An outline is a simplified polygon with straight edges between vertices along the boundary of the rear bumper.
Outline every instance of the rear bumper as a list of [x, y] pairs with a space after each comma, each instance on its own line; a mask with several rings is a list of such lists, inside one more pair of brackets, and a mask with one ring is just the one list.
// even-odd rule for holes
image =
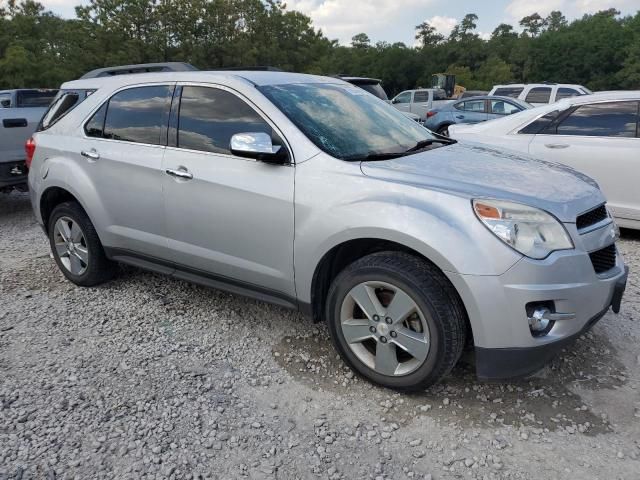
[[0, 188], [18, 186], [27, 184], [28, 170], [24, 160], [20, 161], [16, 161], [3, 163], [0, 163]]
[[613, 291], [609, 305], [588, 320], [578, 332], [543, 345], [525, 348], [487, 348], [475, 347], [476, 365], [476, 372], [479, 379], [484, 380], [501, 380], [525, 377], [539, 370], [543, 367], [563, 349], [574, 342], [578, 338], [592, 328], [607, 312], [611, 308], [615, 313], [619, 313], [621, 301], [626, 287], [629, 267], [625, 267], [623, 274], [617, 278], [613, 286]]

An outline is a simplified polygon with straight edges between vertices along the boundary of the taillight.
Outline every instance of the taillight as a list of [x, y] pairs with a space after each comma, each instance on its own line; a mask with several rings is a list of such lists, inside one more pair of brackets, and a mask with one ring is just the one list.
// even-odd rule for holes
[[32, 137], [27, 140], [25, 144], [26, 160], [26, 164], [27, 168], [30, 168], [32, 162], [36, 147], [36, 143]]
[[428, 113], [427, 111], [426, 117], [429, 118], [430, 118], [436, 115], [437, 113], [437, 111], [429, 111]]

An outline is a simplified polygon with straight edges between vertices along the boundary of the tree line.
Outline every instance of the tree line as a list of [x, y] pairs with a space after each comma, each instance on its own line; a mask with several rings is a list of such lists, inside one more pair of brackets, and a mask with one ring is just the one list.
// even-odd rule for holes
[[382, 42], [372, 43], [366, 33], [355, 34], [350, 45], [340, 45], [314, 26], [310, 18], [299, 12], [290, 10], [279, 0], [91, 0], [88, 5], [76, 7], [76, 19], [65, 19], [55, 15], [33, 0], [5, 0], [0, 6], [0, 88], [55, 87], [92, 69], [111, 65], [184, 60], [202, 69], [225, 67], [268, 65], [286, 70], [318, 74], [344, 74], [380, 78], [389, 93], [431, 84], [431, 75], [440, 72], [457, 73], [459, 83], [470, 89], [488, 90], [496, 83], [547, 81], [582, 84], [594, 90], [619, 89], [640, 89], [640, 11], [632, 16], [622, 16], [613, 8], [569, 22], [558, 10], [545, 17], [533, 13], [519, 21], [520, 31], [508, 24], [499, 24], [488, 39], [481, 38], [477, 31], [477, 14], [467, 14], [446, 37], [426, 21], [415, 27], [416, 45]]

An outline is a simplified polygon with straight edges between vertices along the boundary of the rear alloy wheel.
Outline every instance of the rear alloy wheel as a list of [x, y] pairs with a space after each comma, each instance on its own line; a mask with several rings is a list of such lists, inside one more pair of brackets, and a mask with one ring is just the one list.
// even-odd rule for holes
[[398, 390], [419, 390], [436, 383], [451, 370], [460, 357], [466, 338], [466, 314], [458, 294], [445, 276], [433, 265], [411, 254], [399, 252], [380, 252], [363, 257], [347, 267], [336, 277], [328, 293], [326, 308], [327, 319], [333, 343], [345, 362], [358, 373], [374, 383]]
[[49, 219], [48, 230], [51, 250], [58, 266], [67, 279], [79, 286], [93, 286], [104, 282], [112, 278], [115, 272], [115, 264], [106, 258], [104, 250], [93, 225], [82, 207], [77, 202], [64, 202], [54, 208]]

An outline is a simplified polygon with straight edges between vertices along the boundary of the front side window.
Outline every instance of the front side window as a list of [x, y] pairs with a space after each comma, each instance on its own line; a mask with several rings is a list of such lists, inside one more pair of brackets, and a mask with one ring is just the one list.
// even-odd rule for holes
[[395, 97], [393, 101], [394, 104], [406, 104], [411, 103], [412, 92], [404, 92]]
[[429, 100], [429, 92], [427, 91], [418, 91], [414, 93], [414, 103], [427, 103]]
[[108, 102], [103, 134], [104, 138], [123, 141], [160, 145], [165, 145], [169, 109], [174, 86], [161, 86], [149, 86], [132, 88], [118, 92]]
[[525, 101], [529, 103], [549, 103], [552, 89], [549, 87], [535, 87], [530, 90], [526, 97]]
[[0, 108], [10, 108], [11, 106], [11, 95], [9, 94], [0, 94]]
[[557, 134], [562, 135], [612, 137], [636, 137], [638, 125], [638, 102], [612, 102], [580, 106], [557, 126]]
[[503, 88], [498, 88], [494, 93], [494, 95], [499, 96], [503, 96], [514, 98], [518, 98], [519, 96], [523, 91], [523, 87], [501, 87]]
[[[274, 137], [272, 128], [257, 112], [244, 101], [232, 93], [219, 89], [207, 87], [185, 86], [182, 91], [179, 114], [178, 134], [177, 147], [208, 152], [227, 154], [231, 154], [230, 147], [231, 137], [238, 133], [249, 133], [264, 132]], [[276, 138], [274, 144], [280, 143]], [[369, 95], [363, 91], [363, 95]]]
[[319, 148], [336, 158], [354, 161], [373, 158], [373, 156], [391, 154], [402, 154], [424, 140], [437, 140], [429, 131], [394, 108], [356, 88], [337, 84], [285, 84], [258, 87], [261, 92], [278, 108]]
[[490, 105], [490, 113], [494, 114], [503, 115], [510, 115], [518, 112], [522, 110], [522, 108], [508, 102], [500, 100], [491, 100]]

